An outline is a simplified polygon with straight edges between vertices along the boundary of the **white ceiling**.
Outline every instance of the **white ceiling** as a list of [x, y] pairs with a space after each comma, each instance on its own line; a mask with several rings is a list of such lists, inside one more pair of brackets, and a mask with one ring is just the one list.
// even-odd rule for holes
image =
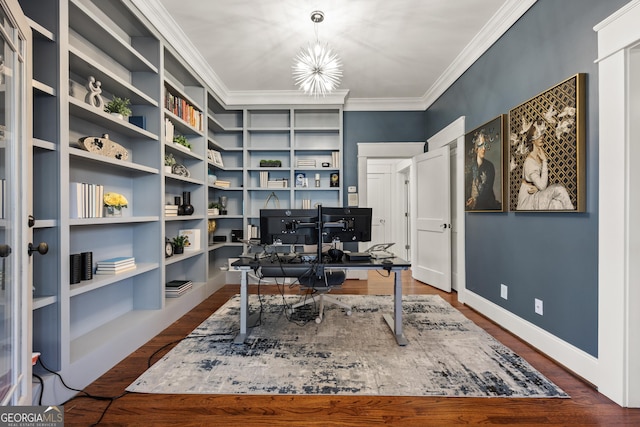
[[[313, 10], [323, 10], [326, 20], [318, 25], [319, 41], [328, 42], [343, 62], [343, 78], [338, 91], [342, 99], [353, 105], [372, 104], [378, 106], [399, 104], [398, 109], [415, 104], [422, 109], [444, 80], [452, 82], [487, 48], [536, 0], [242, 0], [134, 0], [135, 4], [146, 3], [166, 23], [173, 19], [182, 31], [176, 30], [173, 35], [182, 47], [179, 52], [203, 57], [201, 64], [210, 66], [209, 77], [228, 102], [269, 98], [275, 95], [298, 93], [293, 81], [291, 70], [293, 59], [300, 49], [316, 37], [310, 15]], [[185, 36], [194, 46], [185, 47]]]

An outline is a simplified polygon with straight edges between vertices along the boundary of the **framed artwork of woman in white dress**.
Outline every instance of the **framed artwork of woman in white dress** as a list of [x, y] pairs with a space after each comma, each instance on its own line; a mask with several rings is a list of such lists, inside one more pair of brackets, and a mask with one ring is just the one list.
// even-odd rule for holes
[[585, 111], [585, 74], [577, 74], [509, 111], [509, 209], [513, 211], [544, 211], [585, 212]]

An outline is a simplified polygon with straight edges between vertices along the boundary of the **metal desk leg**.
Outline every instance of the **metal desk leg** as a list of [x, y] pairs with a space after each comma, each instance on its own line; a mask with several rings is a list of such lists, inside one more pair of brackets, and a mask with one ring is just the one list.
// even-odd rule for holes
[[253, 316], [249, 316], [248, 291], [248, 274], [249, 270], [245, 269], [241, 269], [241, 290], [240, 294], [241, 298], [240, 305], [240, 331], [234, 340], [234, 344], [243, 344], [257, 321], [259, 314], [255, 312]]
[[402, 326], [402, 291], [401, 270], [394, 270], [394, 314], [393, 318], [387, 314], [382, 315], [394, 334], [398, 345], [403, 346], [407, 345], [408, 342], [403, 333]]

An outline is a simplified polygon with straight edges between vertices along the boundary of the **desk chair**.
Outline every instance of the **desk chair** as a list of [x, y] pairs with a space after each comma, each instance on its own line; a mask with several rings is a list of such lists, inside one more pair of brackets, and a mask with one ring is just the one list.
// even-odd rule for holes
[[[346, 313], [349, 317], [352, 313], [352, 307], [326, 294], [334, 288], [340, 287], [344, 282], [346, 278], [346, 272], [342, 270], [330, 270], [326, 269], [322, 275], [317, 275], [312, 272], [302, 275], [298, 279], [302, 290], [312, 290], [319, 293], [319, 313], [315, 320], [318, 324], [322, 322], [325, 302], [331, 303], [339, 306], [347, 310]], [[311, 298], [302, 301], [291, 306], [288, 313], [291, 314], [299, 307], [315, 303], [315, 299]]]

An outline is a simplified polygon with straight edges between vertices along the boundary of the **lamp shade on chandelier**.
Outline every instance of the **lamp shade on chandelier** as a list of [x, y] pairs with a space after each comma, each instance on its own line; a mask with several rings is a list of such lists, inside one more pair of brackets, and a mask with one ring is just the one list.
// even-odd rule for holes
[[295, 58], [293, 67], [293, 77], [296, 85], [306, 93], [315, 97], [328, 95], [339, 86], [342, 77], [341, 62], [339, 58], [326, 43], [320, 43], [318, 37], [317, 24], [324, 20], [324, 14], [320, 11], [314, 11], [311, 15], [311, 19], [314, 23], [316, 36], [315, 42], [311, 43], [300, 51]]

